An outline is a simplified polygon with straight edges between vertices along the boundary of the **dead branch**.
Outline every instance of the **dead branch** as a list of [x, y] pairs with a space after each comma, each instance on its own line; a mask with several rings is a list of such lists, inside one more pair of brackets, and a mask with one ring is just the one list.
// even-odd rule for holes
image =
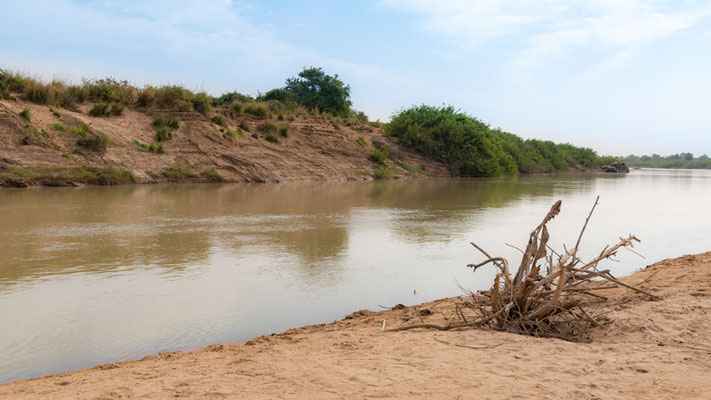
[[[599, 200], [598, 196], [585, 220], [573, 248], [569, 249], [563, 246], [564, 251], [559, 253], [548, 246], [550, 236], [546, 225], [560, 213], [562, 201], [555, 202], [542, 221], [530, 234], [525, 251], [508, 244], [522, 253], [521, 263], [512, 280], [509, 270], [509, 262], [505, 258], [493, 256], [473, 242], [471, 244], [486, 257], [485, 261], [467, 265], [475, 271], [479, 268], [491, 264], [499, 270], [490, 289], [476, 292], [467, 291], [472, 300], [465, 304], [476, 314], [471, 321], [455, 303], [455, 314], [461, 321], [453, 321], [445, 325], [430, 324], [421, 318], [422, 323], [392, 328], [385, 331], [392, 332], [420, 328], [444, 330], [458, 328], [487, 326], [495, 329], [535, 335], [575, 339], [589, 328], [604, 326], [598, 318], [605, 315], [598, 313], [594, 316], [586, 308], [596, 306], [609, 299], [593, 292], [623, 287], [643, 294], [659, 301], [659, 296], [633, 285], [625, 283], [612, 276], [608, 270], [598, 270], [599, 263], [612, 260], [620, 248], [629, 249], [640, 240], [633, 235], [619, 239], [619, 243], [603, 248], [598, 256], [587, 262], [582, 261], [577, 255], [585, 231]], [[545, 276], [540, 275], [544, 267], [546, 272]]]

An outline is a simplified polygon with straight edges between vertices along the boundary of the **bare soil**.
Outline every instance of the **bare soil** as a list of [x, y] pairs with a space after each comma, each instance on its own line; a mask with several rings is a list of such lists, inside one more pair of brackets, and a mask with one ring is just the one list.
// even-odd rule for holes
[[[366, 124], [347, 126], [335, 117], [302, 115], [282, 120], [257, 117], [249, 114], [223, 112], [226, 126], [219, 126], [200, 113], [126, 109], [117, 117], [92, 117], [88, 113], [93, 104], [83, 103], [76, 112], [58, 108], [59, 117], [52, 113], [52, 108], [23, 101], [2, 100], [0, 104], [0, 186], [106, 184], [122, 182], [87, 178], [70, 168], [108, 168], [131, 171], [137, 184], [173, 181], [275, 182], [309, 180], [352, 180], [373, 179], [381, 165], [368, 159], [375, 147], [387, 148], [391, 155], [386, 167], [390, 178], [440, 176], [450, 176], [445, 166], [398, 145], [395, 139], [385, 137], [381, 129]], [[164, 142], [165, 154], [158, 154], [136, 145], [134, 141], [147, 145], [153, 144], [156, 130], [152, 123], [156, 116], [176, 116], [181, 123], [170, 140]], [[77, 145], [80, 135], [69, 128], [80, 128], [83, 123], [91, 126], [90, 135], [105, 133], [111, 138], [106, 152], [99, 152]], [[262, 128], [268, 124], [289, 128], [288, 138], [276, 133], [279, 143], [267, 141]], [[164, 174], [165, 168], [182, 167], [186, 174]], [[32, 120], [27, 124], [18, 114], [25, 109], [29, 110]], [[236, 134], [239, 124], [246, 124], [251, 128], [241, 137]], [[64, 127], [64, 131], [55, 130], [56, 123]], [[361, 136], [366, 144], [357, 143]]]

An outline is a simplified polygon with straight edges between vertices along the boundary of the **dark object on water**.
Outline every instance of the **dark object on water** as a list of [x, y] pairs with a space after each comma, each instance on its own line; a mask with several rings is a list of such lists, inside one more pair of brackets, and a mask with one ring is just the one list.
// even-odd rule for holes
[[602, 166], [601, 168], [604, 172], [615, 173], [629, 173], [630, 171], [628, 166], [622, 161], [616, 161], [611, 164], [607, 166]]

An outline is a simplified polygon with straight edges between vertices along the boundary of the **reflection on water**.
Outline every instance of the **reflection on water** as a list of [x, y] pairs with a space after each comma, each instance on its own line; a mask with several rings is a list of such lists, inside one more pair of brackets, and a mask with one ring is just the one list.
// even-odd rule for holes
[[562, 175], [476, 180], [433, 180], [388, 182], [129, 186], [110, 188], [49, 188], [0, 190], [0, 320], [4, 322], [0, 339], [0, 382], [92, 366], [98, 363], [134, 358], [161, 351], [194, 348], [218, 341], [235, 341], [308, 323], [327, 322], [360, 308], [376, 309], [378, 304], [414, 303], [459, 294], [456, 281], [474, 289], [489, 286], [492, 270], [472, 275], [464, 266], [477, 257], [467, 242], [473, 240], [497, 254], [516, 259], [516, 252], [503, 243], [524, 244], [529, 232], [556, 199], [563, 199], [563, 213], [550, 225], [553, 246], [572, 243], [597, 193], [602, 201], [587, 231], [583, 245], [590, 256], [619, 236], [632, 232], [644, 240], [639, 249], [648, 260], [622, 253], [620, 264], [611, 264], [613, 271], [623, 275], [662, 258], [709, 250], [710, 217], [706, 205], [711, 194], [711, 172], [644, 170], [625, 175]]

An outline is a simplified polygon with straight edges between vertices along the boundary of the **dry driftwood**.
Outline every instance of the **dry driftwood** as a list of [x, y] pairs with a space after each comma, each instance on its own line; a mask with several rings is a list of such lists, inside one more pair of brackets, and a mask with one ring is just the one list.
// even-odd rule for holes
[[475, 311], [476, 316], [467, 318], [458, 306], [456, 315], [461, 320], [444, 325], [425, 323], [398, 327], [386, 331], [399, 331], [417, 328], [426, 328], [444, 330], [477, 326], [487, 326], [495, 329], [542, 336], [551, 336], [573, 339], [592, 326], [603, 326], [602, 315], [592, 310], [599, 308], [600, 302], [608, 299], [599, 292], [621, 286], [658, 300], [658, 296], [640, 288], [620, 281], [610, 274], [609, 270], [598, 270], [599, 263], [616, 255], [619, 248], [631, 248], [639, 239], [632, 235], [622, 238], [614, 245], [605, 247], [599, 255], [586, 263], [578, 257], [579, 246], [588, 223], [599, 201], [598, 196], [578, 236], [574, 248], [558, 253], [548, 247], [549, 235], [546, 225], [560, 213], [562, 201], [555, 202], [539, 225], [530, 233], [527, 245], [522, 251], [522, 258], [515, 275], [511, 276], [508, 261], [501, 257], [494, 257], [476, 244], [470, 243], [487, 258], [480, 263], [467, 265], [474, 270], [491, 263], [498, 270], [491, 289], [475, 293], [469, 292], [472, 302], [468, 302], [469, 307]]

